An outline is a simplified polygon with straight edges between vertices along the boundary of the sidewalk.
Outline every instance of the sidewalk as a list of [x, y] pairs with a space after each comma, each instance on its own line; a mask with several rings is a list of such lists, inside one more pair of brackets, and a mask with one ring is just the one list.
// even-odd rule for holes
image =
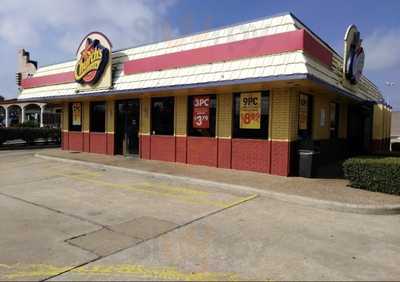
[[43, 149], [36, 155], [45, 158], [60, 158], [66, 161], [76, 161], [99, 165], [112, 166], [121, 169], [129, 169], [137, 173], [156, 173], [156, 176], [165, 177], [169, 176], [180, 177], [184, 180], [205, 184], [215, 184], [228, 189], [245, 189], [285, 201], [311, 206], [348, 212], [376, 214], [389, 214], [400, 213], [400, 196], [372, 192], [348, 187], [348, 181], [341, 179], [310, 179], [298, 177], [284, 177], [252, 172], [207, 167], [157, 161], [144, 160], [120, 156], [110, 156], [85, 153], [70, 152], [57, 149]]

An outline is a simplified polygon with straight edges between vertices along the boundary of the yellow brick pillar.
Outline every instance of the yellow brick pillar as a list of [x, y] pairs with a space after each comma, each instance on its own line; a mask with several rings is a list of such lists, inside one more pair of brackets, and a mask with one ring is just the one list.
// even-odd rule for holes
[[233, 99], [233, 95], [234, 94], [230, 93], [217, 94], [216, 126], [216, 132], [218, 147], [217, 166], [223, 168], [231, 168], [232, 154], [232, 119]]
[[233, 95], [230, 93], [225, 93], [223, 94], [218, 94], [217, 97], [217, 115], [216, 134], [218, 138], [231, 138], [232, 128], [232, 111]]
[[382, 149], [383, 129], [384, 118], [383, 111], [383, 105], [381, 104], [375, 104], [373, 108], [373, 119], [372, 140], [372, 150], [374, 151], [378, 151]]
[[114, 134], [115, 130], [115, 101], [113, 100], [106, 102], [106, 124], [105, 129], [106, 127], [106, 133], [110, 134]]
[[294, 142], [297, 138], [298, 120], [298, 113], [299, 91], [296, 89], [283, 88], [285, 89], [272, 89], [270, 95], [270, 114], [269, 118], [270, 122], [269, 127], [269, 134], [271, 142], [270, 151], [270, 160], [271, 168], [270, 170], [272, 174], [282, 175], [286, 176], [292, 173], [291, 168], [292, 170], [293, 160], [292, 155], [294, 152]]
[[185, 94], [185, 96], [176, 96], [175, 99], [175, 136], [184, 137], [186, 137], [187, 133], [187, 104], [188, 98]]
[[85, 133], [89, 133], [90, 129], [90, 102], [86, 101], [82, 103], [82, 131]]
[[175, 124], [174, 128], [175, 140], [175, 159], [177, 162], [186, 163], [187, 161], [187, 132], [188, 100], [188, 96], [184, 95], [175, 96], [175, 104], [174, 108], [175, 112], [175, 119], [174, 117]]
[[150, 159], [150, 129], [151, 131], [150, 124], [150, 105], [150, 97], [144, 97], [140, 99], [140, 114], [139, 143], [139, 153], [140, 157], [146, 159]]
[[105, 125], [106, 141], [107, 145], [106, 152], [109, 155], [114, 155], [115, 149], [115, 101], [113, 100], [108, 100], [110, 101], [106, 101], [106, 112]]

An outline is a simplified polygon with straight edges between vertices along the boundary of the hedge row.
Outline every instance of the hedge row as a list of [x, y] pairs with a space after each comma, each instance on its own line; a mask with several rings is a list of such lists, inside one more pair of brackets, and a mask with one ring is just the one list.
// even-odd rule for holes
[[343, 164], [343, 168], [345, 176], [349, 180], [352, 187], [365, 189], [371, 191], [400, 195], [400, 157], [372, 156], [366, 157], [357, 157], [346, 160]]
[[29, 144], [33, 144], [37, 139], [44, 139], [47, 143], [50, 139], [53, 142], [60, 143], [61, 139], [61, 134], [60, 129], [46, 128], [0, 128], [0, 145], [8, 141], [19, 139], [25, 140], [24, 141]]
[[400, 152], [400, 142], [395, 142], [397, 143], [392, 143], [392, 151]]

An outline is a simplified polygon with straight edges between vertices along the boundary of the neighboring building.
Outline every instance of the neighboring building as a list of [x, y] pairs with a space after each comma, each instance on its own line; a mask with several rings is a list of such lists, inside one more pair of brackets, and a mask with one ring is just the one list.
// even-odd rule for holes
[[391, 129], [391, 141], [392, 143], [397, 142], [395, 143], [400, 143], [400, 112], [398, 111], [394, 112], [392, 112]]
[[14, 127], [29, 121], [32, 122], [33, 125], [43, 127], [45, 126], [59, 128], [60, 126], [60, 118], [62, 107], [52, 104], [48, 104], [44, 102], [21, 102], [16, 99], [10, 99], [6, 100], [0, 100], [0, 127]]
[[255, 171], [281, 175], [294, 175], [298, 148], [315, 148], [321, 150], [321, 160], [327, 162], [354, 153], [388, 149], [390, 132], [390, 108], [375, 85], [362, 74], [364, 58], [360, 34], [354, 25], [346, 31], [343, 58], [292, 14], [288, 13], [272, 17], [170, 40], [112, 52], [112, 44], [103, 34], [96, 32], [88, 34], [79, 46], [75, 60], [36, 69], [26, 52], [20, 52], [20, 71], [17, 75], [21, 89], [19, 101], [49, 101], [63, 104], [62, 149], [107, 154], [138, 154], [141, 158]]

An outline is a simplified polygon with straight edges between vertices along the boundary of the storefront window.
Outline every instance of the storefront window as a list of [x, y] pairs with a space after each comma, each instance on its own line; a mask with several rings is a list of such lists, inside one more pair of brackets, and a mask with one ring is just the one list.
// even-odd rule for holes
[[311, 139], [312, 135], [312, 113], [313, 105], [312, 107], [313, 100], [311, 95], [304, 94], [300, 94], [299, 97], [299, 106], [298, 127], [298, 134], [300, 139], [302, 140]]
[[233, 117], [233, 137], [236, 138], [261, 139], [268, 139], [268, 126], [269, 104], [269, 97], [268, 92], [251, 92], [247, 93], [238, 93], [234, 94]]
[[211, 137], [215, 137], [216, 111], [216, 95], [201, 95], [199, 96], [189, 96], [188, 101], [188, 135], [190, 136]]
[[90, 105], [90, 131], [93, 132], [105, 132], [105, 119], [106, 115], [105, 110], [106, 110], [106, 106], [105, 102], [91, 102]]
[[72, 131], [81, 131], [82, 127], [82, 104], [79, 102], [69, 103], [69, 130]]
[[329, 107], [330, 123], [330, 137], [333, 138], [337, 138], [338, 136], [339, 118], [339, 105], [336, 103], [330, 103]]
[[152, 98], [151, 103], [151, 133], [154, 135], [174, 135], [174, 97], [158, 97], [156, 98]]

